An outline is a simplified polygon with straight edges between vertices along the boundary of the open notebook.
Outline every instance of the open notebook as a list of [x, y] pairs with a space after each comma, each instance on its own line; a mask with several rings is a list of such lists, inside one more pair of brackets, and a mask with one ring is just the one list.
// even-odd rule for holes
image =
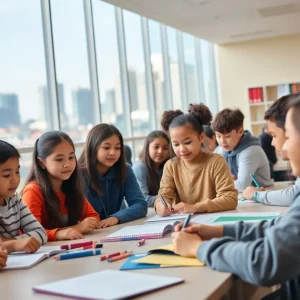
[[170, 277], [151, 275], [136, 273], [130, 273], [112, 270], [102, 271], [69, 279], [41, 285], [33, 288], [35, 292], [47, 294], [63, 296], [78, 299], [101, 300], [112, 300], [132, 298], [134, 296], [142, 294], [159, 289], [180, 283], [184, 281], [184, 279], [176, 277]]
[[177, 213], [179, 214], [171, 214], [168, 216], [162, 217], [157, 215], [153, 217], [146, 220], [145, 223], [156, 222], [161, 222], [170, 221], [181, 220], [181, 221], [185, 219], [189, 214], [181, 214]]
[[25, 269], [30, 268], [38, 263], [43, 260], [51, 256], [66, 251], [59, 248], [61, 247], [57, 246], [43, 246], [36, 252], [31, 254], [24, 252], [12, 252], [12, 253], [8, 255], [8, 259], [6, 265], [6, 267], [2, 269], [4, 270], [21, 269]]
[[148, 224], [133, 226], [127, 226], [111, 234], [106, 237], [101, 239], [100, 242], [113, 242], [133, 240], [146, 239], [156, 239], [161, 238], [165, 235], [173, 231], [175, 225], [179, 223], [179, 220], [174, 222], [157, 222]]

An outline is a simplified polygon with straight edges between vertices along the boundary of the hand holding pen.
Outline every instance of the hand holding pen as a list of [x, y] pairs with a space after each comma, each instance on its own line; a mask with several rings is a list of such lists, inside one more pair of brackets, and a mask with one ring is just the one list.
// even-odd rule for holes
[[160, 217], [169, 216], [171, 214], [172, 210], [172, 206], [166, 202], [166, 201], [162, 195], [159, 195], [160, 199], [160, 200], [156, 205], [156, 211], [157, 215], [162, 216]]

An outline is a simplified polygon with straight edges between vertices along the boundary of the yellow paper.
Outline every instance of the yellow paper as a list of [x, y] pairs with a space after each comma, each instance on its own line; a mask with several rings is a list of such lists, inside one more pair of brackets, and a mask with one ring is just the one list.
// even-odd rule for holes
[[153, 264], [157, 264], [167, 266], [165, 265], [172, 266], [204, 266], [204, 263], [200, 262], [197, 258], [188, 258], [175, 255], [161, 254], [151, 254], [145, 257], [132, 261], [136, 263]]
[[148, 253], [152, 253], [153, 251], [153, 253], [158, 250], [164, 250], [172, 252], [174, 252], [174, 246], [173, 244], [170, 244], [162, 246], [149, 250]]

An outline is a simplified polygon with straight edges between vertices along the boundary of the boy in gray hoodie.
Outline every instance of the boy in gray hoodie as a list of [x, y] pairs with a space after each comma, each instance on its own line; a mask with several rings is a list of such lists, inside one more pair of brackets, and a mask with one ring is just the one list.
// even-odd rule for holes
[[[187, 257], [198, 257], [198, 259], [214, 269], [225, 272], [230, 272], [238, 276], [243, 280], [252, 284], [259, 285], [271, 286], [275, 284], [281, 284], [281, 289], [268, 296], [268, 299], [292, 300], [296, 299], [300, 299], [300, 238], [300, 194], [297, 194], [287, 214], [275, 220], [256, 223], [250, 223], [238, 222], [232, 225], [228, 225], [212, 226], [190, 223], [189, 226], [181, 231], [182, 223], [176, 226], [175, 230], [176, 232], [172, 234], [175, 253]], [[300, 176], [300, 159], [299, 155], [300, 141], [300, 122], [298, 117], [300, 113], [300, 95], [288, 111], [285, 126], [287, 139], [285, 143], [285, 147], [289, 158], [294, 176]]]
[[258, 138], [252, 136], [250, 132], [244, 130], [243, 126], [244, 116], [240, 110], [224, 109], [217, 114], [212, 123], [212, 127], [216, 135], [217, 141], [219, 145], [214, 152], [222, 155], [226, 160], [229, 165], [231, 173], [235, 180], [235, 187], [240, 193], [253, 182], [249, 173], [253, 174], [259, 185], [264, 187], [273, 185], [273, 180], [271, 179], [269, 163], [266, 155], [260, 145]]

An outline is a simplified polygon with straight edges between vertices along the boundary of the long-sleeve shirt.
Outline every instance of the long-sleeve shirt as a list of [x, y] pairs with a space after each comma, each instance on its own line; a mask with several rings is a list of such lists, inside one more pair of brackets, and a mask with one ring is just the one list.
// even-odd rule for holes
[[[148, 186], [149, 184], [149, 175], [148, 170], [145, 164], [140, 160], [133, 165], [133, 170], [135, 174], [138, 183], [147, 203], [148, 203], [148, 207], [153, 207], [155, 202], [158, 191], [158, 188], [155, 195], [150, 195]], [[162, 170], [159, 170], [156, 175], [160, 180], [162, 176]]]
[[280, 206], [290, 206], [294, 200], [296, 195], [300, 192], [300, 177], [297, 177], [297, 180], [296, 180], [294, 185], [292, 185], [285, 189], [279, 190], [277, 190], [259, 191], [257, 201], [263, 204], [269, 205]]
[[[99, 214], [102, 220], [111, 216], [117, 218], [120, 223], [128, 222], [146, 216], [148, 209], [147, 202], [146, 202], [138, 184], [135, 176], [130, 165], [126, 164], [126, 177], [124, 183], [118, 186], [119, 171], [116, 166], [111, 167], [105, 176], [98, 175], [99, 184], [103, 192], [101, 196], [89, 185], [88, 179], [84, 176], [85, 195], [93, 207]], [[124, 197], [129, 207], [125, 209], [121, 209]]]
[[[20, 239], [24, 238], [33, 237], [41, 243], [39, 244], [45, 244], [47, 241], [47, 235], [45, 230], [42, 226], [29, 210], [22, 200], [19, 194], [15, 194], [14, 196], [6, 199], [5, 198], [6, 204], [5, 206], [0, 206], [0, 217], [3, 224], [5, 228], [0, 227], [0, 236], [6, 238], [11, 238]], [[19, 234], [20, 230], [23, 234]]]
[[[231, 175], [227, 164], [224, 158], [218, 154], [210, 153], [205, 153], [198, 167], [193, 170], [187, 168], [183, 160], [177, 157], [170, 160], [165, 164], [159, 192], [169, 204], [182, 202], [190, 204], [196, 204], [198, 213], [207, 212], [215, 212], [235, 209], [237, 206], [238, 193], [234, 186], [234, 182]], [[161, 200], [157, 197], [155, 204]]]
[[284, 297], [281, 299], [300, 299], [300, 226], [300, 194], [297, 194], [287, 214], [272, 221], [263, 221], [257, 224], [238, 222], [233, 225], [224, 225], [224, 237], [205, 241], [199, 246], [197, 254], [198, 259], [204, 262], [210, 267], [219, 271], [230, 272], [238, 276], [243, 280], [252, 284], [270, 286], [276, 284], [281, 284], [282, 290]]
[[[24, 190], [22, 196], [24, 202], [28, 207], [29, 209], [39, 222], [43, 225], [46, 230], [48, 237], [48, 241], [56, 241], [55, 234], [61, 228], [50, 228], [49, 223], [48, 215], [46, 210], [43, 195], [40, 186], [36, 182], [32, 182], [27, 185]], [[84, 197], [83, 201], [84, 201], [83, 209], [81, 217], [78, 221], [81, 221], [88, 217], [93, 217], [100, 221], [99, 214], [95, 211], [88, 201]], [[62, 193], [55, 193], [60, 202], [60, 213], [63, 215], [65, 222], [67, 228], [68, 214], [68, 210], [65, 204], [66, 195]]]

